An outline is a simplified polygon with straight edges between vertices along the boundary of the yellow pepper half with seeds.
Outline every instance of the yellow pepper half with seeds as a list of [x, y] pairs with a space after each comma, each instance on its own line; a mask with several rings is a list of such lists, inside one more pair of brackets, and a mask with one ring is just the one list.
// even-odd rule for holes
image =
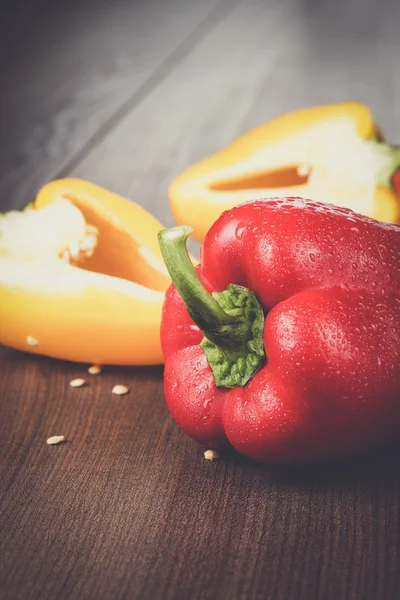
[[12, 211], [0, 216], [0, 343], [19, 349], [73, 361], [104, 364], [133, 364], [138, 365], [163, 363], [159, 333], [164, 292], [171, 282], [162, 259], [157, 240], [157, 234], [163, 227], [153, 216], [136, 204], [96, 185], [77, 179], [65, 179], [51, 182], [43, 187], [32, 204], [24, 212]]
[[276, 196], [299, 196], [351, 208], [360, 213], [388, 222], [400, 222], [399, 200], [396, 196], [392, 177], [400, 165], [400, 149], [386, 144], [374, 122], [370, 110], [364, 105], [355, 101], [338, 104], [302, 109], [277, 118], [246, 134], [221, 151], [187, 169], [184, 173], [175, 178], [170, 186], [169, 195], [171, 209], [178, 224], [191, 224], [196, 239], [203, 240], [208, 229], [224, 210], [252, 199]]

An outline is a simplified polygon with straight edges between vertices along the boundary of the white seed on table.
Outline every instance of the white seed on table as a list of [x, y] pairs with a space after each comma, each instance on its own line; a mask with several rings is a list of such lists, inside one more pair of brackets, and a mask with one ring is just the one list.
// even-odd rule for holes
[[34, 346], [38, 346], [39, 344], [39, 343], [33, 336], [29, 335], [26, 337], [26, 341], [28, 345], [33, 347]]
[[209, 449], [204, 452], [204, 457], [206, 460], [211, 461], [218, 460], [220, 457], [219, 453], [217, 451]]
[[88, 370], [89, 373], [94, 375], [96, 374], [100, 374], [102, 371], [102, 367], [99, 365], [93, 365], [89, 367]]
[[83, 386], [87, 383], [86, 382], [85, 380], [81, 378], [76, 378], [78, 379], [71, 380], [69, 384], [71, 386], [69, 387], [78, 388]]
[[112, 393], [116, 395], [124, 395], [128, 393], [129, 392], [129, 388], [123, 385], [119, 384], [117, 385], [115, 385], [112, 390]]
[[49, 445], [56, 445], [61, 443], [66, 440], [64, 435], [59, 435], [57, 436], [53, 436], [48, 438], [46, 442]]

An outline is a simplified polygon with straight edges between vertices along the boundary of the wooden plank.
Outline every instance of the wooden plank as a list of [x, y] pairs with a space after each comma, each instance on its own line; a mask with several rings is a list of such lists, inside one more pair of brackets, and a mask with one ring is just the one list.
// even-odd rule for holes
[[[70, 172], [111, 188], [145, 205], [160, 219], [164, 219], [168, 185], [173, 177], [195, 161], [219, 149], [246, 131], [284, 112], [304, 106], [356, 99], [368, 104], [389, 140], [400, 142], [399, 127], [396, 115], [398, 94], [393, 88], [400, 46], [400, 39], [391, 24], [390, 5], [381, 20], [374, 20], [374, 12], [358, 10], [352, 4], [342, 13], [333, 8], [307, 10], [285, 3], [268, 4], [251, 2], [239, 6], [221, 26], [212, 32], [162, 83], [95, 148]], [[170, 225], [174, 222], [170, 214], [166, 223]], [[393, 13], [397, 16], [398, 10], [393, 3]]]
[[[398, 521], [400, 481], [397, 456], [391, 455], [308, 469], [274, 468], [255, 464], [236, 456], [226, 456], [218, 464], [203, 461], [201, 448], [182, 433], [169, 416], [162, 399], [162, 369], [108, 368], [99, 376], [88, 376], [84, 367], [8, 352], [2, 352], [1, 466], [1, 598], [146, 598], [204, 598], [263, 598], [277, 600], [396, 598], [399, 587]], [[116, 382], [130, 386], [130, 395], [118, 398], [109, 393]], [[46, 446], [45, 439], [54, 434], [65, 434], [67, 441], [59, 446]], [[78, 376], [87, 378], [89, 386], [72, 390], [67, 382]]]
[[[167, 186], [172, 176], [194, 160], [203, 156], [213, 148], [217, 148], [231, 139], [233, 130], [238, 131], [240, 123], [250, 110], [254, 98], [277, 67], [282, 48], [280, 32], [290, 18], [288, 3], [269, 3], [266, 9], [263, 3], [251, 2], [239, 6], [220, 26], [212, 31], [142, 103], [116, 126], [114, 130], [69, 173], [96, 180], [103, 185], [135, 199], [165, 220]], [[166, 224], [173, 224], [170, 216]]]
[[80, 2], [74, 1], [70, 3], [56, 2], [54, 6], [46, 1], [27, 9], [27, 14], [22, 20], [18, 4], [9, 6], [2, 24], [3, 36], [0, 47], [3, 51], [0, 66], [2, 92], [0, 102], [1, 125], [0, 148], [0, 206], [3, 211], [12, 206], [21, 208], [32, 199], [38, 188], [68, 165], [72, 158], [91, 144], [92, 138], [112, 124], [116, 114], [121, 117], [179, 61], [182, 54], [187, 54], [204, 32], [220, 20], [235, 2], [230, 0], [177, 0], [145, 2], [138, 3], [121, 0], [114, 2], [87, 0]]

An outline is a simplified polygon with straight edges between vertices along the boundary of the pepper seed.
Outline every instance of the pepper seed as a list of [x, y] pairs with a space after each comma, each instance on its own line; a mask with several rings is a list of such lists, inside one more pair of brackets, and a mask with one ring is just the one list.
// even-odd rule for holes
[[28, 345], [33, 347], [34, 346], [38, 346], [39, 344], [39, 343], [33, 336], [29, 335], [26, 337], [26, 341]]
[[88, 370], [89, 373], [94, 375], [99, 374], [102, 372], [102, 367], [99, 365], [93, 365], [89, 367]]
[[297, 173], [299, 176], [300, 177], [304, 177], [310, 174], [310, 169], [309, 165], [305, 164], [300, 164], [297, 168]]
[[220, 457], [219, 453], [217, 451], [209, 449], [204, 452], [204, 457], [206, 460], [211, 461], [218, 460]]
[[75, 242], [74, 242], [70, 244], [69, 249], [69, 253], [72, 259], [74, 260], [78, 260], [80, 252], [79, 247], [79, 245]]
[[69, 387], [78, 388], [83, 386], [87, 383], [86, 382], [85, 380], [81, 378], [76, 378], [78, 379], [71, 380], [69, 384], [71, 386]]
[[129, 388], [123, 385], [117, 384], [119, 385], [115, 385], [112, 389], [112, 393], [116, 395], [124, 395], [128, 393], [129, 392]]
[[60, 435], [58, 436], [53, 436], [48, 438], [46, 442], [49, 445], [56, 445], [61, 443], [66, 440], [64, 435]]

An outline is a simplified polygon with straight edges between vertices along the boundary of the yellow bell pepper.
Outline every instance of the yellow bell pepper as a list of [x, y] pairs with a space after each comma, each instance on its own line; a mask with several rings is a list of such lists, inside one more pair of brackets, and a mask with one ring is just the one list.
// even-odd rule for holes
[[170, 206], [177, 222], [193, 226], [195, 239], [202, 240], [211, 225], [223, 211], [251, 199], [275, 196], [299, 196], [343, 206], [383, 221], [398, 222], [400, 218], [400, 208], [393, 186], [392, 176], [400, 166], [400, 149], [392, 147], [384, 142], [368, 108], [364, 105], [356, 102], [348, 102], [340, 104], [307, 108], [284, 115], [246, 134], [221, 151], [187, 169], [171, 183], [169, 191]]
[[156, 219], [138, 205], [91, 183], [75, 179], [65, 179], [48, 183], [40, 191], [31, 207], [22, 212], [13, 211], [0, 216], [0, 343], [19, 349], [73, 361], [106, 364], [127, 364], [144, 365], [163, 363], [159, 331], [164, 293], [170, 282], [157, 242], [157, 234], [163, 227]]

